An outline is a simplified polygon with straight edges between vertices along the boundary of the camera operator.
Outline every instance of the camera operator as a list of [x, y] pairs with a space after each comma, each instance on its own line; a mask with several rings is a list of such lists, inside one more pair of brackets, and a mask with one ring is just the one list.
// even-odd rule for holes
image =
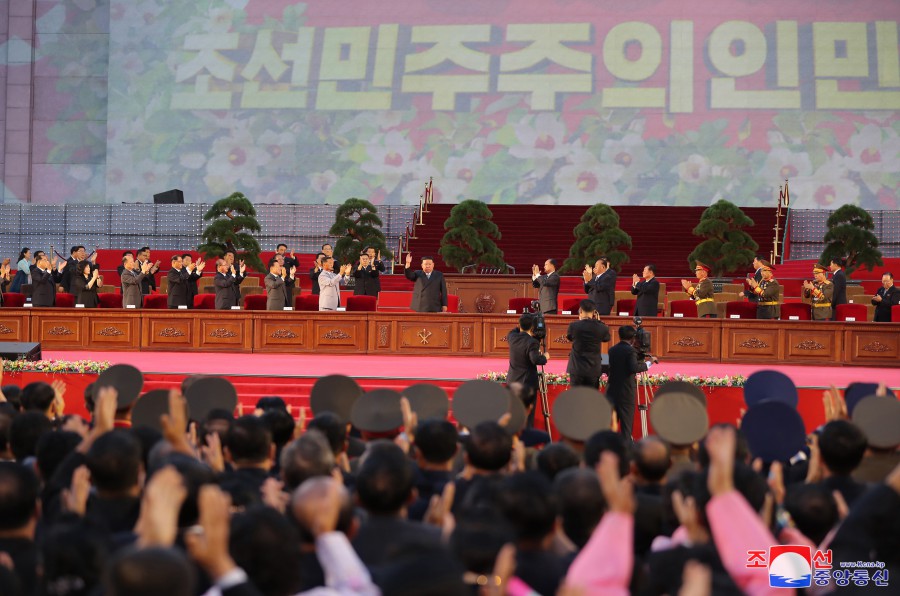
[[536, 316], [526, 312], [519, 319], [518, 327], [511, 330], [507, 336], [510, 354], [509, 359], [509, 367], [507, 375], [507, 384], [516, 383], [522, 383], [531, 394], [537, 394], [539, 383], [537, 367], [545, 365], [549, 359], [549, 353], [541, 351], [540, 341], [534, 335]]
[[555, 259], [548, 259], [544, 264], [544, 274], [540, 275], [539, 269], [537, 265], [533, 265], [532, 270], [532, 284], [534, 288], [539, 288], [539, 300], [541, 308], [544, 314], [557, 314], [558, 304], [558, 297], [560, 282], [560, 278], [557, 272], [557, 263]]
[[598, 390], [601, 373], [601, 344], [610, 340], [609, 328], [601, 322], [594, 303], [590, 300], [585, 299], [580, 302], [579, 309], [579, 320], [571, 323], [568, 328], [566, 336], [573, 343], [568, 362], [567, 372], [570, 376], [570, 387], [587, 386]]
[[618, 332], [620, 342], [609, 349], [609, 374], [606, 394], [615, 409], [620, 425], [620, 432], [627, 442], [631, 442], [636, 401], [637, 387], [636, 374], [649, 370], [651, 363], [643, 361], [650, 355], [640, 351], [645, 346], [636, 346], [637, 331], [634, 326], [626, 326], [619, 327]]

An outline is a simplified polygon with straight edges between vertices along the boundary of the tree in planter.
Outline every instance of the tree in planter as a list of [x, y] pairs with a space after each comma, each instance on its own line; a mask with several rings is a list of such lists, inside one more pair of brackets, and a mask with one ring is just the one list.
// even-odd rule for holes
[[824, 237], [825, 247], [821, 256], [820, 262], [829, 263], [833, 257], [846, 258], [846, 271], [848, 275], [861, 266], [871, 269], [875, 266], [883, 266], [882, 254], [878, 247], [879, 241], [872, 231], [875, 227], [874, 222], [870, 214], [858, 206], [848, 204], [841, 207], [831, 214], [826, 223], [828, 230]]
[[441, 241], [439, 252], [445, 263], [460, 271], [468, 265], [488, 265], [506, 270], [503, 253], [495, 243], [501, 238], [500, 230], [492, 220], [492, 212], [485, 203], [475, 200], [465, 200], [453, 207], [444, 225], [446, 232]]
[[377, 214], [377, 208], [368, 201], [356, 198], [350, 198], [337, 208], [335, 215], [335, 222], [329, 230], [329, 234], [337, 238], [334, 248], [335, 258], [341, 263], [356, 263], [363, 249], [371, 247], [381, 254], [382, 260], [391, 260], [393, 256], [391, 252], [387, 247], [385, 237], [380, 229], [383, 223]]
[[690, 269], [697, 260], [711, 266], [711, 277], [719, 277], [723, 275], [751, 265], [759, 247], [753, 239], [743, 228], [753, 226], [754, 222], [738, 207], [729, 201], [719, 200], [704, 211], [698, 224], [693, 231], [693, 235], [706, 238], [691, 253], [688, 258], [688, 265]]
[[587, 210], [574, 230], [575, 241], [570, 250], [569, 257], [565, 260], [562, 270], [566, 272], [581, 272], [586, 264], [593, 265], [598, 257], [605, 256], [609, 259], [611, 267], [616, 270], [630, 258], [620, 249], [629, 249], [633, 246], [630, 236], [619, 227], [620, 217], [610, 206], [603, 204], [596, 204]]
[[252, 203], [241, 192], [234, 192], [229, 196], [215, 202], [204, 216], [204, 221], [212, 222], [203, 233], [204, 243], [198, 247], [198, 251], [210, 258], [218, 258], [223, 256], [227, 250], [235, 251], [236, 260], [244, 260], [248, 267], [262, 273], [266, 268], [260, 258], [261, 247], [251, 232], [260, 232], [261, 228], [256, 218], [256, 211]]

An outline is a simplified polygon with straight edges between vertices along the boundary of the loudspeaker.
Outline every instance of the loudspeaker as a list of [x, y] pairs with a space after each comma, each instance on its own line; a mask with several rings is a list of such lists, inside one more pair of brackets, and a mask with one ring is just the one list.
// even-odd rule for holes
[[184, 196], [182, 191], [178, 189], [173, 189], [160, 193], [154, 194], [154, 204], [184, 204]]
[[0, 342], [0, 358], [7, 360], [21, 360], [36, 361], [42, 359], [41, 344], [39, 343]]

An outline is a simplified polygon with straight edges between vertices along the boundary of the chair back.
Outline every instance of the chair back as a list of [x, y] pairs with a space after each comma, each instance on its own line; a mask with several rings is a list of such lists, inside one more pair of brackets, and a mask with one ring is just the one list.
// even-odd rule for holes
[[143, 301], [143, 309], [168, 309], [168, 296], [163, 294], [152, 294], [144, 296]]
[[244, 297], [243, 306], [244, 310], [253, 310], [258, 311], [267, 309], [267, 295], [261, 294], [251, 294]]
[[850, 319], [860, 322], [864, 322], [868, 320], [868, 307], [864, 304], [851, 304], [841, 304], [836, 306], [835, 319], [838, 321], [846, 321]]
[[377, 300], [375, 296], [359, 295], [350, 295], [346, 301], [346, 310], [349, 312], [373, 312], [376, 310]]
[[[781, 320], [796, 320], [807, 321], [811, 320], [811, 309], [809, 304], [798, 302], [786, 302], [781, 305]], [[791, 319], [791, 317], [796, 317], [795, 319]]]
[[683, 317], [694, 318], [698, 317], [697, 306], [693, 300], [675, 300], [668, 303], [673, 317], [677, 314], [679, 314]]
[[448, 294], [448, 312], [453, 313], [459, 313], [459, 305], [460, 299], [458, 295]]
[[69, 308], [74, 307], [75, 303], [75, 298], [73, 294], [61, 292], [56, 294], [56, 302], [54, 306], [64, 308]]
[[[633, 317], [636, 305], [636, 299], [618, 299], [611, 315], [616, 315]], [[625, 315], [620, 314], [625, 312]]]
[[123, 297], [121, 294], [111, 293], [98, 293], [99, 305], [100, 308], [123, 308]]
[[17, 307], [22, 307], [25, 302], [25, 298], [24, 294], [20, 293], [9, 293], [3, 293], [3, 306], [12, 308]]
[[194, 309], [211, 310], [215, 310], [215, 294], [209, 293], [205, 293], [203, 294], [198, 294], [194, 296], [193, 305]]
[[[725, 312], [725, 318], [729, 319], [733, 318], [748, 319], [757, 319], [756, 313], [757, 307], [756, 303], [752, 303], [743, 301], [731, 301], [726, 303]], [[738, 315], [735, 317], [732, 315]]]
[[533, 312], [531, 305], [534, 298], [520, 297], [514, 297], [509, 299], [508, 305], [508, 309], [518, 314]]

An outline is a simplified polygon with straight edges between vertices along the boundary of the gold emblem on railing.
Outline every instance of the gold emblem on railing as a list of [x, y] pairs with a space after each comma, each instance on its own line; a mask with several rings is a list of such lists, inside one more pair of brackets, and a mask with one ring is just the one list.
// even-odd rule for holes
[[433, 334], [429, 331], [427, 329], [423, 329], [422, 331], [417, 334], [420, 339], [422, 344], [424, 345], [429, 343], [429, 339]]

